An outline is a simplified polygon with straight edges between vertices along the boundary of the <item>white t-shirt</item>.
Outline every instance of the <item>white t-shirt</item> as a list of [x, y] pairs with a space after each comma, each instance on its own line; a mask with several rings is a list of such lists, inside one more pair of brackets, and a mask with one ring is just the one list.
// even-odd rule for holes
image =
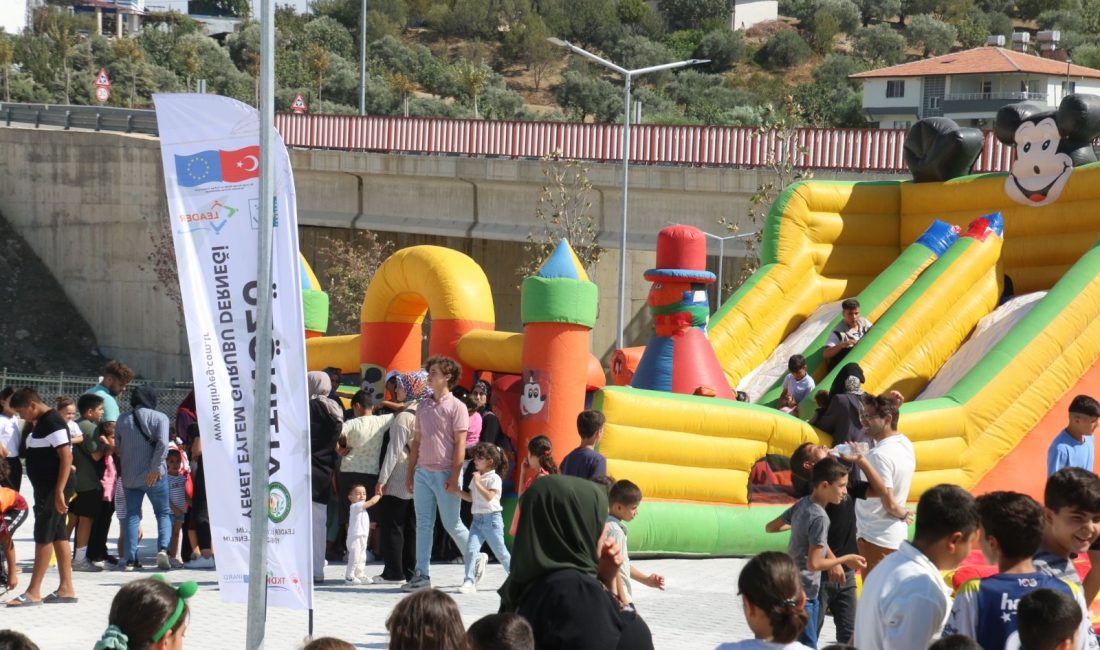
[[910, 543], [905, 542], [894, 552], [881, 561], [864, 581], [863, 590], [856, 613], [853, 644], [861, 650], [925, 650], [944, 627], [949, 612], [950, 591], [939, 570], [925, 555]]
[[750, 639], [741, 641], [721, 644], [714, 650], [810, 650], [809, 647], [796, 641], [785, 644], [781, 643], [757, 639]]
[[[868, 461], [880, 475], [886, 487], [890, 488], [895, 501], [902, 504], [906, 503], [915, 469], [915, 453], [911, 442], [902, 434], [898, 433], [877, 442], [867, 455]], [[857, 536], [883, 548], [896, 549], [907, 539], [908, 527], [905, 522], [894, 517], [887, 512], [879, 498], [856, 500]]]
[[21, 420], [17, 417], [11, 417], [0, 415], [0, 442], [7, 450], [9, 459], [19, 457], [20, 445], [20, 430]]
[[793, 399], [796, 404], [801, 403], [816, 387], [816, 383], [811, 375], [808, 373], [800, 380], [795, 379], [793, 374], [788, 374], [784, 380], [782, 387]]
[[480, 484], [485, 488], [494, 494], [492, 500], [487, 500], [476, 487], [471, 485], [470, 491], [472, 498], [472, 504], [471, 511], [473, 515], [482, 514], [486, 514], [502, 511], [502, 506], [500, 500], [500, 496], [502, 489], [502, 478], [491, 470], [481, 475], [480, 480]]
[[350, 511], [347, 536], [348, 539], [353, 539], [357, 537], [366, 537], [369, 533], [370, 521], [368, 511], [364, 508], [365, 502], [355, 502], [350, 504]]

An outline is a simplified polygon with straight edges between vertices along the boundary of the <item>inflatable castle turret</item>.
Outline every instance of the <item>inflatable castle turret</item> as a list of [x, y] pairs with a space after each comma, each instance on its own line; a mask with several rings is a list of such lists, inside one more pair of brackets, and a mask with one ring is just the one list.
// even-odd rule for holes
[[631, 387], [685, 394], [710, 394], [720, 398], [735, 399], [734, 395], [725, 378], [705, 329], [709, 318], [709, 303], [705, 286], [716, 281], [716, 275], [706, 270], [706, 240], [702, 231], [692, 226], [676, 225], [660, 230], [657, 243], [657, 268], [646, 271], [643, 277], [652, 284], [647, 301], [653, 320], [653, 331], [631, 380]]

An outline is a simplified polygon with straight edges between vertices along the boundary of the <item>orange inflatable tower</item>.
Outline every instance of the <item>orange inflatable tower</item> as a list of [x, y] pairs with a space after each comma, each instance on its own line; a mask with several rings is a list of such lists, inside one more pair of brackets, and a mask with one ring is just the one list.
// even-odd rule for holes
[[562, 240], [535, 275], [524, 279], [521, 289], [521, 315], [524, 325], [520, 409], [520, 436], [517, 455], [524, 458], [527, 442], [536, 435], [547, 435], [552, 441], [555, 458], [558, 462], [577, 445], [576, 417], [583, 410], [588, 376], [589, 334], [596, 321], [598, 305], [598, 288], [589, 279], [581, 263], [567, 241]]

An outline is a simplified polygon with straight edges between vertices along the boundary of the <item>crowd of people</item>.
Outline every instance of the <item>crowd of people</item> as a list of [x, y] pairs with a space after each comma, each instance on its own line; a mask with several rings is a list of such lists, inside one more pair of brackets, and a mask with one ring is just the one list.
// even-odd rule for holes
[[[345, 584], [398, 583], [407, 594], [387, 619], [391, 649], [652, 648], [652, 633], [634, 605], [633, 583], [664, 590], [666, 579], [630, 563], [626, 536], [644, 496], [637, 483], [608, 476], [606, 459], [597, 451], [605, 423], [602, 413], [584, 410], [577, 418], [578, 445], [557, 466], [550, 438], [536, 435], [519, 452], [493, 412], [491, 385], [477, 380], [469, 392], [459, 387], [461, 368], [453, 359], [435, 355], [417, 372], [392, 372], [385, 376], [386, 398], [376, 403], [365, 389], [351, 396], [347, 412], [340, 401], [338, 372], [308, 373], [315, 584], [325, 582], [325, 562], [346, 562]], [[1074, 558], [1100, 559], [1100, 479], [1093, 471], [1092, 435], [1100, 416], [1100, 403], [1084, 394], [1071, 402], [1067, 427], [1052, 439], [1043, 504], [1016, 492], [993, 492], [976, 498], [956, 485], [937, 485], [924, 491], [914, 512], [906, 506], [916, 465], [913, 445], [898, 428], [900, 395], [865, 394], [859, 365], [848, 362], [820, 401], [815, 421], [834, 425], [834, 448], [806, 442], [789, 459], [798, 501], [765, 527], [766, 533], [790, 532], [787, 553], [765, 552], [747, 561], [736, 588], [752, 639], [721, 645], [721, 649], [817, 649], [826, 615], [835, 621], [835, 649], [890, 650], [961, 648], [1010, 649], [1099, 648], [1086, 607], [1100, 590], [1100, 568], [1080, 578]], [[181, 405], [174, 423], [157, 409], [157, 394], [145, 385], [131, 390], [129, 412], [121, 413], [117, 400], [134, 376], [124, 363], [110, 362], [100, 383], [78, 397], [47, 405], [32, 388], [0, 390], [0, 536], [8, 591], [20, 585], [11, 534], [33, 511], [35, 555], [28, 586], [6, 604], [14, 608], [77, 600], [71, 572], [142, 569], [138, 551], [142, 505], [147, 497], [158, 526], [154, 562], [158, 570], [213, 567], [199, 428], [193, 396]], [[173, 586], [158, 576], [130, 582], [117, 592], [99, 648], [182, 648], [194, 582]], [[477, 592], [491, 552], [504, 576], [499, 611], [464, 630], [458, 608], [463, 594]], [[802, 357], [792, 358], [780, 402], [792, 410], [815, 389]], [[432, 587], [431, 562], [464, 563], [464, 580], [453, 596]], [[502, 499], [514, 474], [519, 500], [511, 520], [512, 548], [507, 547]], [[58, 588], [47, 594], [43, 585], [51, 554], [57, 557]], [[119, 518], [118, 556], [110, 555], [106, 541], [112, 515]], [[871, 326], [845, 305], [845, 323], [860, 336]], [[337, 638], [318, 638], [305, 648], [352, 648]], [[18, 494], [24, 474], [32, 486], [31, 505]], [[365, 565], [376, 557], [383, 563], [380, 575], [369, 576]], [[974, 562], [973, 548], [980, 548], [986, 562]]]

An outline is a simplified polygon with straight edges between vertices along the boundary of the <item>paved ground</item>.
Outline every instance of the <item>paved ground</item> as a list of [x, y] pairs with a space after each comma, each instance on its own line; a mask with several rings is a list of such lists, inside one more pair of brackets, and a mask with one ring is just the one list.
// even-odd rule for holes
[[[635, 560], [639, 568], [667, 576], [667, 590], [663, 592], [636, 585], [634, 590], [638, 608], [652, 630], [656, 648], [712, 648], [720, 642], [750, 638], [736, 593], [736, 579], [744, 560], [734, 559], [684, 560], [680, 559]], [[148, 574], [113, 572], [74, 574], [80, 603], [0, 610], [0, 627], [16, 629], [28, 634], [43, 650], [91, 648], [106, 626], [110, 602], [120, 585]], [[326, 569], [327, 584], [315, 588], [314, 634], [337, 636], [355, 644], [357, 648], [385, 648], [388, 642], [384, 620], [403, 595], [396, 585], [347, 587], [342, 584], [344, 566], [331, 566]], [[186, 636], [186, 647], [237, 649], [245, 647], [245, 605], [221, 602], [214, 571], [170, 571], [170, 581], [197, 580], [201, 592], [190, 601], [191, 617]], [[436, 587], [453, 594], [460, 607], [467, 626], [484, 615], [497, 611], [500, 601], [495, 591], [504, 580], [501, 566], [490, 563], [482, 584], [485, 590], [469, 595], [454, 593], [462, 578], [461, 565], [433, 565], [432, 572]], [[267, 648], [278, 650], [300, 648], [308, 633], [307, 612], [270, 608], [267, 621]], [[30, 518], [15, 535], [23, 586], [29, 578], [33, 543], [31, 538], [32, 522]], [[155, 523], [146, 503], [146, 516], [143, 520], [145, 540], [155, 539]], [[56, 587], [56, 570], [49, 570], [44, 587], [47, 593]], [[143, 545], [143, 563], [150, 566], [153, 549]], [[823, 641], [834, 639], [831, 623], [827, 621]], [[22, 592], [19, 586], [3, 600]]]

